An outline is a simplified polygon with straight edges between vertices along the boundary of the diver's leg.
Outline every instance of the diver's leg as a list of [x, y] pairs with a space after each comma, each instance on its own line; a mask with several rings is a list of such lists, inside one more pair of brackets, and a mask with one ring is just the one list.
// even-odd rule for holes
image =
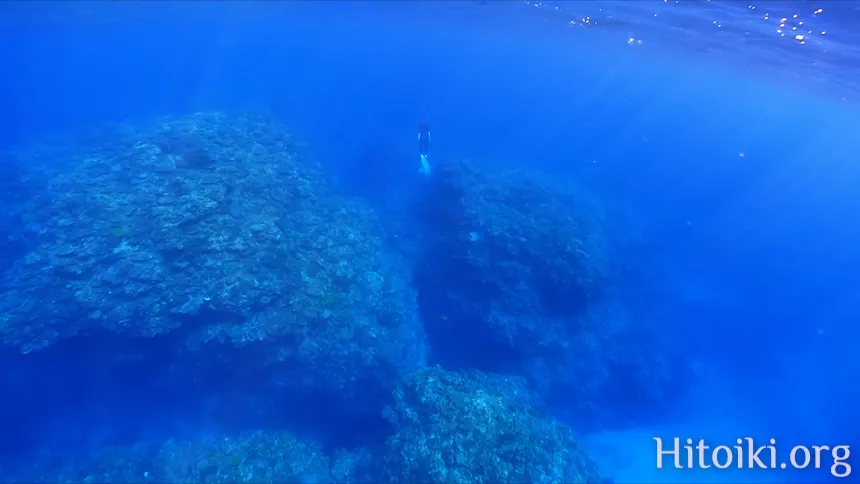
[[419, 170], [419, 172], [425, 175], [429, 175], [430, 173], [430, 167], [428, 158], [426, 154], [421, 154], [420, 157], [421, 163], [421, 167]]

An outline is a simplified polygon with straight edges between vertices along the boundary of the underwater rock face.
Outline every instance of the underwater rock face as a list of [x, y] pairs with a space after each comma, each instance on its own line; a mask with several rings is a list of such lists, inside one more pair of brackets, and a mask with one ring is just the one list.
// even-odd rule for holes
[[424, 365], [424, 331], [415, 318], [416, 304], [407, 266], [386, 249], [378, 222], [368, 208], [335, 192], [321, 166], [302, 157], [298, 143], [287, 130], [263, 116], [212, 113], [113, 128], [74, 147], [54, 163], [27, 163], [26, 155], [38, 160], [38, 146], [18, 155], [22, 165], [41, 171], [42, 188], [21, 211], [22, 218], [41, 227], [38, 243], [2, 275], [4, 291], [0, 296], [0, 343], [25, 353], [47, 349], [64, 340], [104, 333], [139, 339], [167, 338], [188, 353], [218, 346], [217, 358], [228, 361], [241, 351], [242, 370], [251, 373], [265, 365], [281, 365], [276, 382], [296, 393], [330, 392], [348, 400], [372, 390], [384, 396], [398, 374]]
[[395, 433], [388, 440], [381, 461], [381, 482], [490, 483], [557, 483], [600, 483], [596, 465], [586, 451], [579, 446], [568, 429], [531, 404], [528, 391], [523, 380], [474, 372], [447, 372], [436, 367], [412, 375], [396, 388], [393, 405], [386, 409], [386, 417], [395, 427]]

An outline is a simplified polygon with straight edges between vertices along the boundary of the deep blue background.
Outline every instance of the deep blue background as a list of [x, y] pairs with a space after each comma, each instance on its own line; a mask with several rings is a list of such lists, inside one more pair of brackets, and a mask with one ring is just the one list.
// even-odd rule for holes
[[464, 157], [505, 165], [537, 167], [594, 192], [606, 205], [623, 213], [641, 237], [638, 252], [626, 255], [650, 276], [627, 290], [640, 295], [641, 315], [659, 320], [702, 366], [700, 414], [742, 414], [756, 429], [736, 428], [735, 434], [765, 433], [804, 443], [857, 442], [860, 361], [854, 353], [860, 332], [860, 221], [857, 188], [860, 184], [860, 119], [854, 93], [839, 93], [840, 85], [797, 79], [810, 74], [785, 65], [785, 72], [745, 66], [729, 53], [706, 57], [659, 41], [628, 46], [626, 27], [575, 29], [514, 3], [369, 4], [325, 2], [287, 4], [74, 2], [0, 5], [0, 145], [12, 146], [36, 134], [135, 118], [209, 110], [263, 108], [271, 110], [307, 140], [312, 154], [330, 167], [346, 183], [399, 183], [388, 171], [415, 170], [415, 129], [422, 116], [432, 120], [435, 158]]

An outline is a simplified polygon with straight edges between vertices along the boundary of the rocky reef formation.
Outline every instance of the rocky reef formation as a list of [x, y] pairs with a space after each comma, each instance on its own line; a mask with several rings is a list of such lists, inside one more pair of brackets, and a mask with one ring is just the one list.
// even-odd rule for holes
[[128, 447], [111, 447], [98, 450], [90, 454], [65, 457], [46, 455], [27, 466], [10, 466], [4, 469], [0, 482], [54, 482], [58, 483], [105, 482], [128, 484], [159, 483], [312, 483], [326, 484], [333, 482], [330, 461], [317, 444], [300, 440], [288, 433], [257, 431], [234, 437], [229, 436], [197, 441], [168, 441], [160, 445], [139, 445]]
[[[112, 435], [88, 443], [102, 450], [76, 460], [48, 456], [37, 465], [0, 472], [0, 480], [74, 482], [599, 482], [596, 466], [561, 421], [600, 425], [613, 407], [667, 400], [678, 374], [655, 328], [635, 319], [616, 296], [616, 254], [599, 209], [575, 193], [524, 171], [501, 171], [464, 162], [438, 163], [432, 175], [404, 188], [397, 217], [381, 222], [368, 206], [341, 193], [290, 132], [266, 115], [209, 113], [105, 128], [64, 146], [36, 144], [12, 154], [18, 196], [5, 214], [3, 239], [12, 243], [0, 270], [0, 363], [19, 370], [0, 374], [0, 384], [12, 397], [0, 424], [15, 443], [30, 439], [36, 418], [65, 426], [78, 409], [95, 414], [133, 402], [151, 410], [159, 406], [202, 417], [150, 432], [128, 423], [122, 431], [150, 437], [148, 444], [109, 447]], [[73, 440], [85, 440], [91, 427], [81, 423], [62, 431]], [[192, 439], [163, 441], [180, 427]], [[391, 250], [391, 227], [400, 234], [400, 250]], [[451, 371], [426, 366], [430, 346], [434, 362]], [[222, 437], [201, 438], [188, 427]]]
[[532, 402], [524, 380], [475, 372], [445, 372], [438, 368], [431, 368], [413, 375], [398, 387], [394, 395], [394, 402], [386, 411], [386, 416], [395, 426], [395, 432], [386, 443], [382, 473], [385, 482], [485, 483], [503, 482], [516, 483], [522, 482], [543, 483], [559, 482], [595, 483], [600, 481], [596, 466], [585, 450], [580, 447], [569, 429], [557, 422]]
[[429, 243], [425, 252], [425, 275], [449, 282], [458, 294], [458, 299], [471, 301], [492, 334], [515, 345], [530, 345], [560, 336], [557, 331], [547, 331], [550, 327], [566, 324], [566, 319], [583, 314], [606, 290], [608, 268], [606, 240], [595, 214], [572, 193], [557, 189], [526, 172], [492, 172], [464, 162], [453, 162], [440, 165], [429, 185], [424, 210]]
[[523, 380], [478, 372], [447, 372], [436, 367], [413, 373], [398, 385], [383, 413], [392, 426], [385, 444], [353, 450], [338, 449], [329, 453], [312, 441], [303, 440], [287, 432], [263, 431], [191, 441], [169, 441], [157, 444], [105, 448], [84, 456], [47, 456], [27, 465], [0, 466], [0, 482], [235, 483], [333, 483], [420, 482], [449, 483], [601, 483], [596, 465], [567, 428], [556, 421], [536, 404]]
[[[446, 366], [508, 372], [524, 376], [548, 399], [558, 398], [568, 408], [572, 401], [577, 410], [595, 410], [621, 385], [631, 394], [661, 398], [672, 375], [653, 331], [631, 318], [613, 296], [619, 280], [613, 259], [612, 242], [604, 229], [605, 220], [599, 207], [579, 194], [531, 172], [500, 170], [463, 161], [439, 164], [433, 177], [427, 180], [410, 216], [418, 222], [422, 249], [413, 253], [416, 280], [423, 317], [437, 356]], [[631, 345], [634, 334], [642, 344]]]
[[321, 166], [307, 159], [292, 134], [263, 115], [231, 115], [215, 113], [108, 128], [58, 155], [52, 147], [52, 161], [40, 160], [38, 148], [16, 155], [20, 165], [41, 171], [39, 188], [19, 212], [20, 224], [38, 227], [34, 245], [2, 273], [0, 300], [0, 343], [24, 353], [46, 351], [68, 340], [80, 341], [106, 334], [123, 339], [167, 341], [178, 353], [216, 360], [238, 375], [268, 375], [266, 383], [282, 386], [294, 396], [324, 392], [347, 403], [385, 395], [399, 375], [424, 366], [424, 338], [406, 265], [386, 249], [381, 229], [371, 210], [334, 190]]
[[255, 432], [238, 438], [226, 437], [209, 442], [171, 441], [164, 444], [153, 459], [152, 482], [201, 483], [227, 483], [248, 482], [271, 483], [289, 482], [326, 484], [333, 482], [329, 458], [324, 453], [320, 446], [312, 442], [305, 442], [288, 433], [270, 432]]

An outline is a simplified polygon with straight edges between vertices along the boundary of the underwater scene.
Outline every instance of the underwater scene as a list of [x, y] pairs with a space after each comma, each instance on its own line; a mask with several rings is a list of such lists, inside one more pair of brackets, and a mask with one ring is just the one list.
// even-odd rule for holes
[[687, 0], [527, 1], [319, 1], [2, 2], [0, 12], [0, 483], [532, 483], [859, 483], [860, 430], [860, 2]]

